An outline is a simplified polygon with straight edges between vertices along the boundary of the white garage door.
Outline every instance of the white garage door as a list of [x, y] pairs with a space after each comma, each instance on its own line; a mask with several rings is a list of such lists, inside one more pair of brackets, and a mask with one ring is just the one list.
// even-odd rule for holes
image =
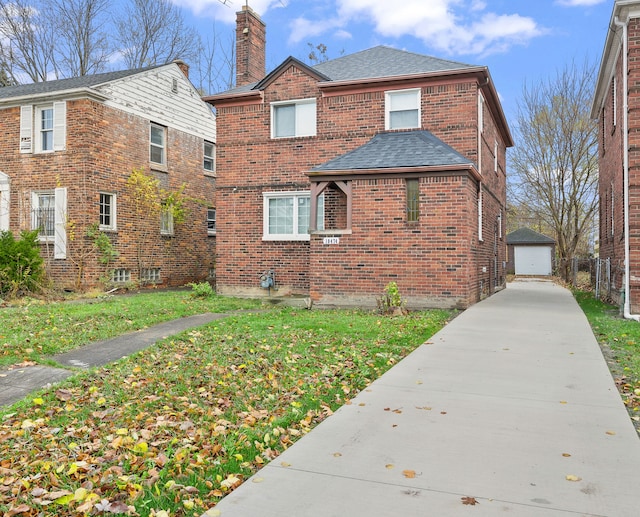
[[547, 246], [515, 246], [514, 251], [515, 271], [516, 275], [551, 275], [552, 271], [551, 262], [551, 248]]

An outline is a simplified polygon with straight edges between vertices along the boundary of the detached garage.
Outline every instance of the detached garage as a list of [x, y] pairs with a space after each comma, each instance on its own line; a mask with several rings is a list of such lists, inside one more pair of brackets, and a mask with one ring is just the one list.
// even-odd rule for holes
[[521, 228], [507, 235], [508, 257], [507, 272], [519, 275], [542, 276], [551, 276], [553, 269], [553, 259], [555, 255], [555, 240], [551, 238], [527, 228]]

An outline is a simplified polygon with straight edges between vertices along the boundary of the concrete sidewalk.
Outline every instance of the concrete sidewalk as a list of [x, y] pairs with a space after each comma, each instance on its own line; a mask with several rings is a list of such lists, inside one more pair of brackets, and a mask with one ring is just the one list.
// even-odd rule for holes
[[[226, 317], [229, 314], [219, 314], [207, 313], [164, 322], [148, 328], [106, 340], [92, 343], [83, 347], [52, 357], [58, 363], [68, 367], [85, 369], [110, 363], [137, 352], [164, 338], [177, 334], [185, 330], [203, 325], [212, 321]], [[72, 375], [74, 371], [69, 369], [57, 368], [41, 365], [19, 367], [7, 370], [0, 370], [0, 407], [12, 404], [22, 399], [31, 393], [51, 384], [57, 383]]]
[[396, 366], [219, 503], [211, 512], [222, 517], [327, 517], [432, 516], [436, 517], [513, 515], [519, 517], [584, 516], [637, 517], [640, 513], [640, 441], [620, 398], [597, 343], [584, 316], [569, 291], [550, 282], [534, 281], [510, 283], [507, 289], [465, 311], [439, 333]]

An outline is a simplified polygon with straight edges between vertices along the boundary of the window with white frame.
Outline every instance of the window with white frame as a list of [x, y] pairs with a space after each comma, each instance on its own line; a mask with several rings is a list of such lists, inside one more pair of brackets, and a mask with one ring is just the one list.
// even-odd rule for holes
[[408, 90], [401, 90], [385, 92], [385, 127], [387, 130], [398, 129], [411, 129], [420, 127], [420, 97], [421, 89], [410, 89]]
[[64, 150], [66, 145], [66, 102], [60, 101], [45, 105], [25, 105], [20, 107], [20, 153], [45, 152], [50, 152]]
[[276, 102], [271, 104], [271, 134], [272, 138], [299, 137], [316, 135], [316, 98], [281, 102]]
[[161, 165], [166, 165], [166, 128], [157, 124], [151, 123], [150, 128], [150, 162]]
[[208, 235], [215, 235], [216, 233], [216, 209], [214, 208], [208, 208], [207, 211], [207, 229]]
[[174, 220], [173, 207], [167, 204], [164, 204], [161, 209], [161, 235], [174, 235]]
[[99, 226], [100, 230], [116, 230], [116, 195], [111, 193], [101, 193], [99, 195]]
[[[264, 206], [263, 221], [263, 240], [309, 240], [309, 230], [311, 199], [309, 191], [305, 192], [277, 192], [263, 193]], [[317, 222], [318, 230], [324, 229], [324, 196], [319, 196], [317, 206]]]
[[66, 187], [60, 187], [51, 190], [43, 191], [36, 191], [31, 193], [31, 210], [32, 230], [38, 230], [40, 240], [54, 245], [54, 259], [66, 259], [66, 249], [67, 203], [67, 191]]
[[203, 167], [205, 171], [211, 172], [215, 172], [215, 146], [212, 142], [204, 141], [204, 154]]
[[32, 198], [32, 230], [38, 230], [38, 234], [41, 239], [45, 239], [53, 238], [55, 234], [55, 195], [54, 191], [46, 191], [42, 192], [34, 192]]

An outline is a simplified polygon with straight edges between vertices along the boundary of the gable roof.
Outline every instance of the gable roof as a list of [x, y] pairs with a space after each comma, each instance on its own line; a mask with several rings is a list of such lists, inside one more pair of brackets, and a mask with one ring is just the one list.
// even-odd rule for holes
[[37, 96], [56, 93], [71, 90], [90, 88], [117, 80], [165, 65], [159, 65], [144, 68], [125, 70], [104, 73], [64, 79], [11, 86], [0, 87], [0, 100], [22, 97]]
[[375, 135], [370, 141], [359, 147], [312, 169], [309, 173], [317, 173], [341, 171], [372, 170], [406, 168], [421, 168], [439, 166], [471, 166], [472, 162], [426, 130], [414, 130], [410, 131], [380, 133]]
[[387, 77], [401, 76], [466, 69], [474, 69], [478, 67], [401, 50], [385, 46], [377, 46], [366, 50], [314, 65], [312, 68], [326, 76], [332, 81], [346, 81]]
[[534, 231], [528, 228], [521, 228], [512, 232], [507, 235], [507, 244], [555, 244], [555, 240], [547, 236]]

